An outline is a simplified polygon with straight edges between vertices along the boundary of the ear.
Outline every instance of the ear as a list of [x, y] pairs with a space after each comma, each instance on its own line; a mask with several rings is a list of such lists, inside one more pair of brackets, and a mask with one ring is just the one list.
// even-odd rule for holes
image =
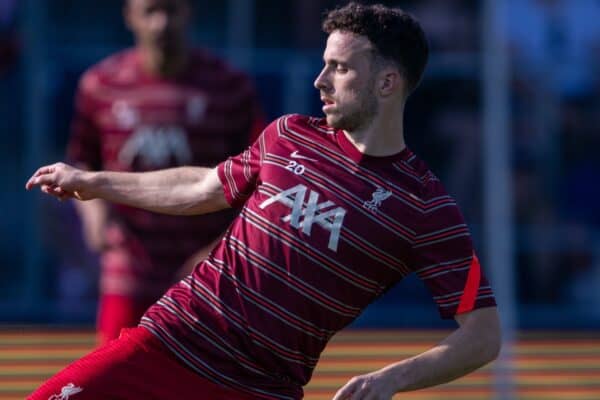
[[405, 83], [403, 78], [399, 71], [395, 68], [384, 68], [379, 74], [378, 84], [378, 88], [379, 92], [382, 97], [388, 97], [393, 95], [399, 92], [404, 90]]

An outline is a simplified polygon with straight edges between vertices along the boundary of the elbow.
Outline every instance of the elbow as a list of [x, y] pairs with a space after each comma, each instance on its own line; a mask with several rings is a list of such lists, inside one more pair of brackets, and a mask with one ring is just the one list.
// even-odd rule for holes
[[492, 362], [498, 358], [501, 352], [503, 343], [500, 326], [493, 327], [495, 328], [489, 329], [485, 337], [484, 345], [481, 353], [482, 357], [482, 365]]
[[497, 359], [501, 352], [503, 343], [501, 326], [499, 316], [495, 308], [488, 308], [477, 312], [472, 316], [476, 317], [469, 321], [474, 324], [470, 325], [471, 333], [476, 335], [478, 343], [476, 352], [479, 356], [474, 358], [479, 360], [480, 367]]
[[472, 347], [469, 358], [471, 363], [470, 366], [470, 370], [475, 370], [493, 362], [499, 357], [502, 347], [502, 341], [499, 334], [486, 333], [486, 334], [480, 337], [476, 346]]
[[463, 336], [463, 340], [471, 344], [468, 356], [471, 362], [470, 366], [473, 370], [481, 367], [497, 359], [501, 352], [503, 343], [499, 316], [496, 307], [489, 307], [475, 310], [469, 313], [457, 316]]
[[502, 339], [499, 331], [489, 339], [486, 353], [487, 357], [486, 364], [491, 362], [497, 359], [501, 353], [502, 347]]

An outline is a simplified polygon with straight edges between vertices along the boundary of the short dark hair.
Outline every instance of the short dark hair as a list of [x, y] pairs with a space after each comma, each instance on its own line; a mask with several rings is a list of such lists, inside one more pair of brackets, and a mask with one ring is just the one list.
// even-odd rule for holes
[[429, 50], [425, 35], [418, 21], [410, 14], [398, 8], [390, 8], [381, 4], [367, 5], [352, 2], [328, 12], [322, 24], [323, 31], [329, 34], [337, 30], [345, 32], [349, 32], [366, 37], [373, 45], [377, 55], [387, 61], [391, 61], [397, 66], [407, 82], [409, 93], [417, 87], [422, 77], [427, 62]]

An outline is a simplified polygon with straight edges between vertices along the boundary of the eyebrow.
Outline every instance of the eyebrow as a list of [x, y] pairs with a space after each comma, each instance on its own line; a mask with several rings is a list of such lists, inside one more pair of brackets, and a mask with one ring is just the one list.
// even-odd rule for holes
[[342, 61], [341, 59], [334, 57], [332, 57], [326, 58], [324, 55], [322, 59], [325, 64], [333, 62], [339, 64], [348, 64], [348, 61]]

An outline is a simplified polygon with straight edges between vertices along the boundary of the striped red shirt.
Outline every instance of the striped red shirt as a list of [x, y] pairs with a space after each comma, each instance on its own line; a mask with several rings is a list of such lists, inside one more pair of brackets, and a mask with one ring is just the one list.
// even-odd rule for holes
[[342, 131], [329, 128], [323, 120], [294, 115], [283, 117], [272, 123], [249, 149], [219, 165], [218, 171], [228, 203], [243, 209], [220, 244], [191, 276], [173, 287], [146, 314], [141, 324], [149, 329], [192, 369], [211, 380], [264, 398], [295, 399], [302, 397], [302, 386], [308, 382], [321, 352], [333, 334], [352, 322], [367, 306], [409, 273], [416, 272], [429, 288], [442, 316], [446, 318], [481, 307], [495, 305], [493, 294], [474, 257], [470, 235], [456, 204], [429, 169], [408, 149], [390, 157], [374, 157], [361, 154], [348, 140]]
[[[163, 78], [150, 75], [142, 68], [138, 51], [131, 49], [112, 55], [87, 71], [80, 81], [76, 102], [76, 112], [67, 156], [71, 162], [87, 164], [90, 168], [120, 171], [143, 171], [183, 165], [215, 166], [220, 161], [243, 150], [260, 132], [264, 126], [256, 95], [249, 78], [205, 51], [195, 50], [190, 52], [186, 70], [173, 78]], [[113, 206], [113, 211], [121, 225], [111, 230], [107, 238], [109, 245], [124, 250], [104, 253], [102, 288], [103, 293], [160, 297], [173, 282], [176, 271], [193, 252], [215, 240], [227, 227], [235, 215], [231, 210], [219, 213], [191, 218], [168, 216], [122, 206]]]

